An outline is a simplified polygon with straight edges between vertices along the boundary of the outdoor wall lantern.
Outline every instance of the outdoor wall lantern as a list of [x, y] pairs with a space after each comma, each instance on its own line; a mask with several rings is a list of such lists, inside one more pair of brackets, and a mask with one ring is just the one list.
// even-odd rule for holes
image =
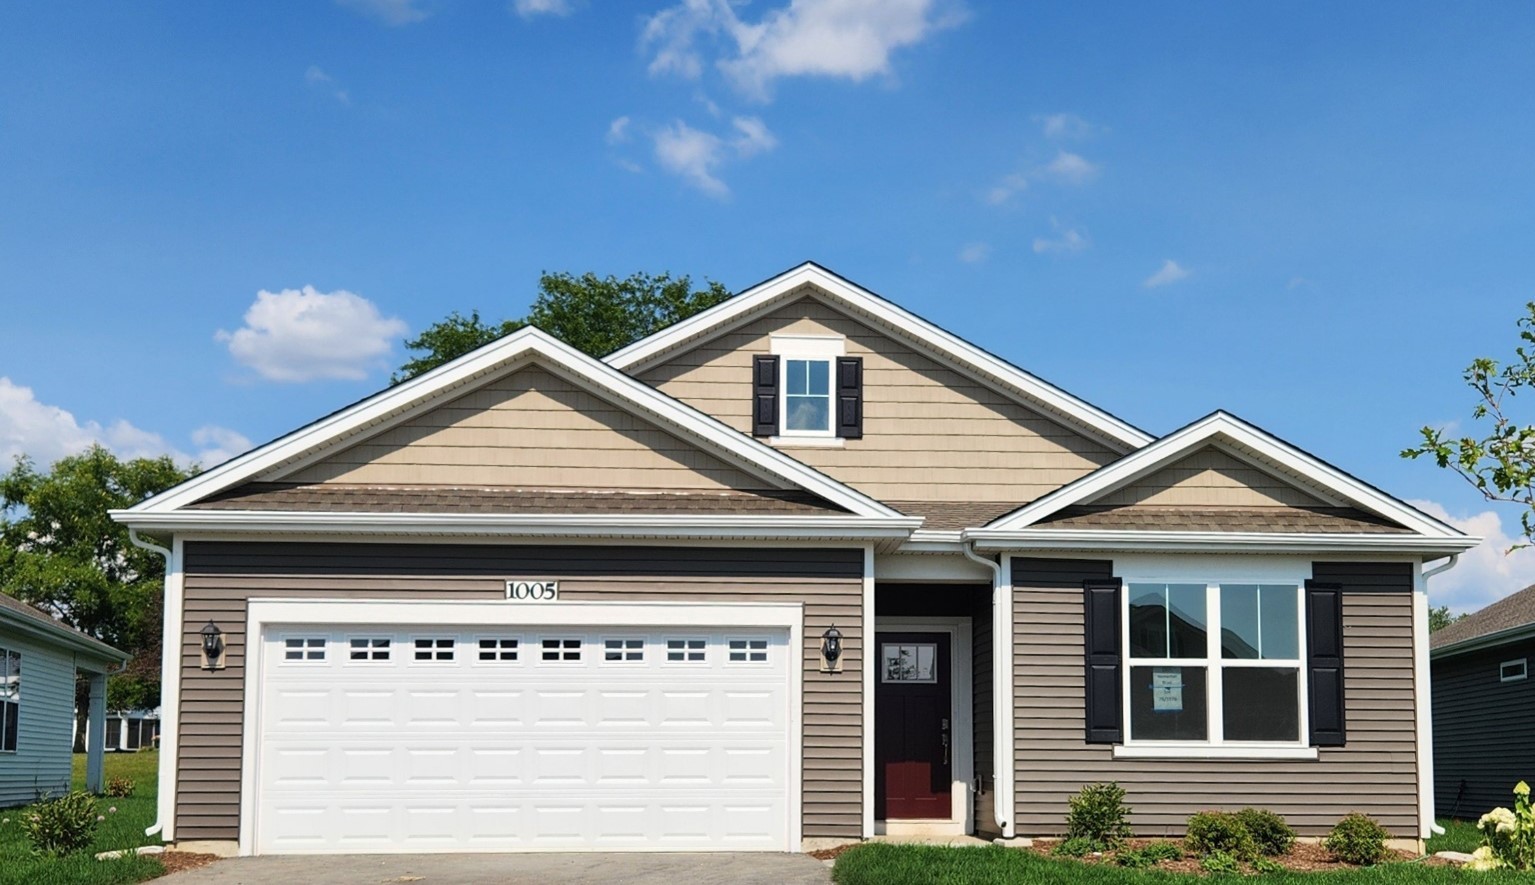
[[822, 634], [822, 644], [821, 648], [823, 657], [829, 667], [835, 666], [842, 653], [842, 633], [833, 625]]
[[211, 620], [201, 629], [202, 649], [204, 657], [204, 668], [211, 670], [218, 669], [221, 664], [221, 659], [224, 648], [224, 641], [221, 630]]

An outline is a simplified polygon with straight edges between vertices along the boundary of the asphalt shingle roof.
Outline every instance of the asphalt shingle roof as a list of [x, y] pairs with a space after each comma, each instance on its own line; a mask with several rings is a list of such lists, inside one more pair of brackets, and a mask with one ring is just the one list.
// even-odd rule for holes
[[1431, 648], [1437, 648], [1471, 640], [1535, 623], [1535, 584], [1493, 603], [1433, 633], [1430, 640]]

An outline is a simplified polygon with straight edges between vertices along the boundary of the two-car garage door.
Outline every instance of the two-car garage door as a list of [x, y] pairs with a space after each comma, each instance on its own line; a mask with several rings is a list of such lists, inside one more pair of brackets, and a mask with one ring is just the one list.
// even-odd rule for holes
[[268, 626], [263, 630], [254, 783], [255, 853], [577, 850], [791, 850], [791, 678], [798, 656], [790, 653], [788, 631], [761, 627], [735, 631], [687, 628]]

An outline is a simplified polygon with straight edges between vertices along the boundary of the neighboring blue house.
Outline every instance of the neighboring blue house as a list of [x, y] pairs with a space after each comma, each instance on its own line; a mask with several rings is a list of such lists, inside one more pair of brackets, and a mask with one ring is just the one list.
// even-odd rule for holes
[[70, 788], [76, 673], [84, 673], [89, 679], [87, 788], [95, 792], [101, 789], [106, 715], [105, 704], [107, 675], [122, 668], [129, 655], [72, 628], [37, 609], [0, 593], [0, 808], [32, 803], [42, 796], [62, 794]]

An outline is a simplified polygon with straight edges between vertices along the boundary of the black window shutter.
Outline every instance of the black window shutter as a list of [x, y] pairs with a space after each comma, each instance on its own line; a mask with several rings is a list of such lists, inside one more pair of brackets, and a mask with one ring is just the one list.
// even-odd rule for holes
[[862, 357], [841, 357], [836, 360], [836, 403], [837, 437], [849, 439], [862, 439]]
[[1121, 743], [1123, 734], [1121, 695], [1121, 616], [1120, 595], [1122, 582], [1117, 578], [1084, 581], [1085, 707], [1086, 743]]
[[779, 429], [778, 402], [779, 372], [779, 358], [775, 355], [758, 355], [754, 357], [753, 372], [753, 436], [768, 437], [776, 435]]
[[1346, 742], [1342, 613], [1342, 587], [1338, 584], [1323, 583], [1307, 580], [1306, 588], [1307, 669], [1310, 731], [1309, 742], [1312, 746], [1343, 746]]

